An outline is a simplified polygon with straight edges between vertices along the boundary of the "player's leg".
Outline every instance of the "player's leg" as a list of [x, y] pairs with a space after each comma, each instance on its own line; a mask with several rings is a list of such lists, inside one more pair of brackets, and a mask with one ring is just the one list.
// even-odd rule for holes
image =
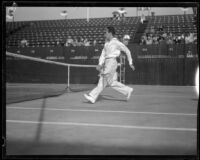
[[89, 100], [90, 102], [95, 103], [95, 102], [97, 99], [99, 95], [107, 85], [109, 81], [109, 79], [112, 79], [113, 74], [115, 69], [117, 65], [117, 63], [115, 59], [107, 59], [105, 62], [105, 63], [104, 67], [103, 72], [101, 72], [99, 76], [100, 76], [100, 78], [97, 86], [87, 95], [85, 95], [85, 98]]
[[114, 76], [109, 78], [111, 79], [107, 82], [110, 82], [108, 83], [111, 88], [112, 88], [119, 92], [127, 97], [127, 101], [129, 99], [131, 94], [133, 90], [134, 89], [130, 87], [125, 85], [120, 82], [117, 81], [117, 72], [115, 71], [116, 72], [112, 75]]
[[127, 97], [127, 101], [130, 97], [132, 92], [133, 92], [133, 88], [130, 87], [125, 85], [120, 82], [116, 81], [113, 81], [110, 85], [112, 88], [121, 93]]
[[87, 95], [90, 96], [93, 103], [96, 101], [99, 95], [107, 85], [107, 82], [104, 76], [102, 75], [100, 75], [99, 81], [97, 86]]

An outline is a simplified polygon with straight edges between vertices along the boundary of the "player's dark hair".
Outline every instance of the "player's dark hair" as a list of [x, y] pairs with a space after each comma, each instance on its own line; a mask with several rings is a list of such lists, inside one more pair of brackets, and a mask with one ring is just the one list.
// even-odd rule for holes
[[115, 34], [115, 28], [112, 26], [108, 26], [107, 28], [109, 33], [112, 33], [113, 37]]

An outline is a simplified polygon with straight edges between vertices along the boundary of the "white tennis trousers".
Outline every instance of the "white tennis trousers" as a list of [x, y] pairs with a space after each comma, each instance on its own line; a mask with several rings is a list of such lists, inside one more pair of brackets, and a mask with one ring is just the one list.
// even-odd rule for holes
[[105, 87], [109, 86], [119, 92], [126, 96], [127, 96], [131, 89], [131, 87], [129, 87], [117, 81], [117, 71], [116, 73], [117, 67], [117, 62], [115, 58], [108, 58], [110, 59], [106, 59], [105, 62], [103, 72], [100, 76], [98, 84], [89, 94], [92, 98], [96, 101], [96, 100], [101, 92], [102, 92]]

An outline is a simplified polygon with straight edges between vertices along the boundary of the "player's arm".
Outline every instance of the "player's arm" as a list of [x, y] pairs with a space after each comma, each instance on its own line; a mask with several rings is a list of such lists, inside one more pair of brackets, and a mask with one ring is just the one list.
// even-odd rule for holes
[[125, 52], [129, 62], [129, 66], [134, 70], [135, 70], [135, 68], [132, 61], [132, 58], [130, 50], [126, 47], [123, 43], [119, 42], [118, 45], [121, 51]]

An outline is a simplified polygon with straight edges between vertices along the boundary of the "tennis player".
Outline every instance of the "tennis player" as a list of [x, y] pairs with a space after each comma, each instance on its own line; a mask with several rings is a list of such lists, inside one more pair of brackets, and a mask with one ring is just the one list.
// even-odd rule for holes
[[133, 66], [131, 54], [129, 49], [115, 37], [115, 31], [114, 27], [110, 26], [105, 29], [105, 34], [106, 42], [102, 51], [101, 55], [99, 59], [99, 63], [96, 68], [100, 73], [99, 77], [100, 76], [98, 84], [89, 94], [84, 94], [85, 98], [92, 103], [95, 103], [98, 97], [103, 90], [106, 86], [109, 86], [119, 92], [126, 96], [126, 99], [129, 100], [131, 95], [133, 91], [133, 88], [127, 86], [117, 81], [117, 71], [116, 73], [117, 67], [117, 63], [118, 65], [116, 58], [120, 56], [121, 51], [125, 52], [127, 56], [129, 63], [130, 69], [131, 67], [133, 71], [136, 68]]

